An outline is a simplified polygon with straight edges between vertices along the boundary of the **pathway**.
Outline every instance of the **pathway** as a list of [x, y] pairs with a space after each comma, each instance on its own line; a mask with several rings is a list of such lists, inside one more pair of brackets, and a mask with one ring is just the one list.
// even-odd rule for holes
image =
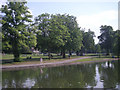
[[[114, 60], [112, 59], [108, 59], [98, 60], [88, 61], [78, 62], [72, 63], [70, 62], [76, 61], [81, 59], [85, 59], [95, 57], [93, 56], [89, 56], [87, 57], [82, 57], [73, 59], [63, 60], [65, 61], [60, 61], [45, 63], [33, 64], [19, 65], [3, 66], [1, 67], [0, 68], [5, 69], [10, 69], [23, 68], [33, 67], [37, 67], [38, 66], [43, 67], [47, 66], [47, 67], [51, 66], [55, 66], [66, 65], [78, 64], [85, 63], [98, 62], [110, 61]], [[117, 60], [117, 59], [113, 59], [115, 60]]]
[[[42, 66], [49, 66], [54, 65], [52, 66], [57, 65], [59, 65], [68, 63], [78, 60], [83, 59], [90, 58], [92, 57], [79, 57], [81, 58], [69, 59], [70, 60], [59, 61], [47, 63], [33, 64], [20, 65], [16, 65], [6, 66], [2, 66], [2, 69], [6, 69], [17, 68], [22, 68], [29, 67]], [[0, 66], [0, 68], [1, 68], [1, 67]]]

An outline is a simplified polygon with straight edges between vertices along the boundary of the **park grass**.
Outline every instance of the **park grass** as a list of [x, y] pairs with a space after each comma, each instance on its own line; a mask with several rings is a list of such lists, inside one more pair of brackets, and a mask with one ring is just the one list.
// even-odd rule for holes
[[[5, 66], [18, 65], [22, 65], [35, 64], [40, 64], [41, 63], [39, 59], [39, 61], [36, 60], [32, 61], [34, 60], [31, 60], [27, 61], [19, 62], [5, 63], [1, 64]], [[49, 63], [56, 62], [60, 61], [69, 60], [69, 58], [67, 56], [66, 58], [62, 59], [64, 58], [60, 59], [54, 59], [46, 60], [48, 59], [43, 60], [42, 64], [43, 63]], [[86, 57], [84, 56], [72, 56], [70, 59], [78, 58], [82, 57]]]
[[[31, 56], [33, 59], [39, 59], [40, 57], [44, 59], [44, 58], [47, 59], [48, 57], [49, 56], [45, 56], [41, 54], [39, 55], [26, 54], [22, 54], [21, 53], [20, 58], [25, 60], [26, 58]], [[14, 58], [13, 54], [6, 54], [4, 55], [0, 55], [1, 56], [2, 56], [2, 60], [13, 60]], [[59, 58], [59, 59], [63, 57], [61, 56], [57, 56], [57, 54], [51, 54], [55, 57], [52, 58], [56, 59]], [[96, 56], [98, 54], [87, 54], [84, 56]], [[102, 58], [111, 58], [111, 56], [103, 56], [101, 55]], [[71, 58], [77, 57], [75, 58], [80, 57], [82, 56], [80, 56], [72, 55]], [[66, 54], [66, 57], [68, 57], [68, 54]]]
[[70, 63], [74, 63], [79, 62], [89, 61], [93, 61], [102, 60], [100, 61], [107, 59], [113, 59], [113, 58], [106, 56], [108, 57], [102, 56], [100, 57], [95, 57], [83, 59], [77, 60]]
[[[23, 54], [19, 57], [22, 59], [27, 60], [27, 57], [30, 57], [31, 55], [32, 59], [36, 60], [37, 59], [43, 58], [44, 59], [48, 59], [48, 56], [45, 56], [41, 54], [39, 55], [33, 55], [29, 54], [25, 55]], [[10, 60], [14, 59], [14, 56], [11, 54], [5, 54], [7, 55], [2, 55], [2, 60]], [[54, 57], [52, 58], [57, 60], [58, 59], [62, 59], [62, 56], [58, 56], [54, 54], [53, 56]], [[81, 57], [83, 56], [79, 56], [73, 55], [70, 57], [73, 58]], [[66, 55], [66, 58], [68, 58], [68, 55]]]
[[2, 60], [5, 60], [14, 59], [14, 58], [13, 54], [4, 54], [6, 55], [2, 55]]
[[[41, 63], [40, 61], [24, 61], [22, 62], [15, 62], [3, 64], [3, 66], [7, 66], [16, 65], [23, 65], [36, 64], [41, 64]], [[100, 57], [93, 57], [91, 58], [86, 58], [78, 60], [71, 62], [69, 63], [74, 63], [88, 61], [93, 61], [93, 62], [98, 60], [102, 60], [101, 61], [105, 59], [112, 59], [114, 58], [110, 58], [106, 57], [107, 58], [103, 57], [98, 58]], [[66, 59], [54, 59], [48, 60], [44, 60], [42, 63], [50, 63], [55, 62], [67, 60], [69, 60], [69, 58], [64, 58]], [[82, 57], [84, 56], [81, 56], [77, 57], [79, 56], [75, 56], [70, 59], [72, 59]], [[84, 57], [86, 57], [85, 55]]]
[[[47, 63], [61, 61], [70, 59], [69, 58], [67, 54], [66, 57], [67, 58], [62, 58], [62, 56], [58, 56], [55, 54], [54, 54], [52, 59], [49, 60], [48, 56], [45, 56], [41, 54], [40, 55], [30, 55], [32, 54], [23, 55], [25, 54], [21, 55], [22, 60], [23, 58], [22, 62], [13, 62], [14, 57], [13, 56], [12, 54], [5, 54], [7, 55], [3, 55], [2, 60], [2, 64], [5, 65], [14, 65], [18, 64], [16, 65], [30, 64], [36, 64], [40, 63], [40, 57], [43, 58], [43, 63]], [[73, 55], [72, 54], [71, 59], [83, 57], [85, 56], [79, 56]], [[31, 59], [25, 59], [28, 57], [32, 56], [31, 57], [33, 58]]]
[[[2, 65], [6, 65], [4, 66], [8, 65], [6, 66], [13, 65], [18, 65], [33, 64], [39, 64], [40, 62], [40, 57], [43, 58], [43, 62], [41, 63], [48, 63], [60, 61], [67, 60], [69, 60], [69, 58], [67, 54], [66, 53], [66, 58], [62, 58], [62, 56], [58, 56], [55, 54], [53, 54], [53, 58], [49, 60], [48, 56], [45, 56], [41, 54], [39, 55], [34, 55], [28, 54], [26, 55], [22, 54], [21, 57], [23, 60], [22, 62], [13, 62], [14, 57], [13, 56], [12, 54], [5, 54], [7, 55], [3, 55], [2, 60]], [[98, 56], [94, 57], [85, 59], [77, 60], [70, 63], [73, 63], [78, 62], [89, 61], [93, 61], [107, 59], [113, 59], [109, 56], [101, 56], [99, 57]], [[82, 57], [91, 56], [91, 55], [80, 56], [73, 55], [72, 54], [71, 59], [78, 58]], [[30, 57], [31, 55], [32, 59], [27, 59], [25, 58]], [[93, 53], [92, 55], [93, 56]]]

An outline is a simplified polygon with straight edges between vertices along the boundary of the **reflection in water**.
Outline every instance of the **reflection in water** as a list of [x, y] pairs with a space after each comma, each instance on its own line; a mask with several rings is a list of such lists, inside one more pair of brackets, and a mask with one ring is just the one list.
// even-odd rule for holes
[[95, 78], [97, 82], [97, 86], [96, 84], [95, 88], [101, 87], [99, 88], [103, 88], [103, 83], [100, 79], [100, 75], [97, 64], [96, 67], [96, 77]]
[[117, 62], [102, 62], [98, 63], [84, 64], [79, 65], [75, 65], [63, 66], [58, 67], [40, 68], [29, 69], [21, 70], [3, 71], [2, 80], [2, 84], [3, 88], [117, 88], [118, 82], [118, 66]]
[[24, 82], [26, 83], [23, 83], [23, 88], [30, 88], [35, 85], [35, 83], [34, 79], [26, 78], [28, 79]]
[[40, 72], [42, 75], [43, 71], [42, 68], [40, 68]]
[[[101, 69], [100, 73], [100, 77], [102, 81], [103, 79], [103, 86], [106, 88], [116, 88], [116, 87], [118, 84], [118, 63], [117, 62], [115, 63], [109, 61], [104, 64], [103, 62], [103, 67], [98, 67]], [[107, 64], [106, 65], [106, 63], [107, 63]]]

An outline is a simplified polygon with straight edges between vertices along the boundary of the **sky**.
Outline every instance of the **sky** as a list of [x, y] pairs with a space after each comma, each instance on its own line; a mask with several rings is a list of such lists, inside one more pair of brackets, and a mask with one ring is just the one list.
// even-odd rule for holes
[[104, 2], [100, 1], [102, 2], [98, 2], [92, 1], [94, 2], [28, 2], [27, 6], [28, 6], [34, 16], [35, 17], [43, 13], [56, 14], [60, 13], [61, 14], [66, 14], [64, 13], [77, 17], [77, 21], [79, 25], [79, 27], [84, 28], [85, 28], [85, 31], [88, 31], [89, 28], [90, 30], [95, 32], [96, 37], [93, 39], [95, 39], [95, 43], [98, 43], [99, 40], [97, 38], [100, 34], [100, 26], [103, 25], [108, 25], [112, 26], [114, 30], [117, 30], [118, 28], [118, 2]]
[[30, 11], [33, 16], [34, 17], [35, 17], [43, 13], [56, 14], [66, 14], [64, 13], [75, 16], [79, 25], [79, 27], [84, 28], [85, 28], [85, 31], [88, 31], [88, 29], [95, 32], [96, 37], [93, 39], [95, 39], [95, 43], [98, 43], [99, 40], [97, 38], [100, 34], [100, 26], [103, 25], [109, 25], [113, 27], [114, 31], [118, 29], [118, 0], [89, 0], [89, 3], [88, 0], [29, 0], [29, 3], [28, 1], [27, 5]]

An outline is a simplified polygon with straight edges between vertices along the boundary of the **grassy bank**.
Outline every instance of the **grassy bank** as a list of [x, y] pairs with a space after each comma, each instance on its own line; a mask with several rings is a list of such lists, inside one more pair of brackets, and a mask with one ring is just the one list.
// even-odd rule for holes
[[[46, 62], [52, 62], [59, 61], [68, 60], [69, 58], [67, 54], [66, 57], [67, 58], [62, 58], [62, 56], [58, 56], [57, 54], [52, 54], [53, 56], [53, 58], [49, 60], [48, 56], [45, 56], [41, 54], [40, 55], [36, 55], [26, 54], [28, 55], [22, 54], [20, 57], [24, 60], [21, 62], [13, 62], [14, 57], [13, 56], [12, 54], [5, 54], [7, 55], [2, 55], [2, 63], [3, 65], [7, 64], [5, 65], [10, 64], [8, 65], [12, 64], [10, 65], [15, 64], [25, 64], [23, 63], [27, 64], [25, 63], [30, 64], [34, 63], [32, 64], [39, 63], [40, 63], [40, 57], [43, 58], [43, 62], [45, 63]], [[81, 57], [85, 57], [84, 56], [80, 56], [72, 55], [70, 58], [72, 59]], [[31, 57], [29, 56], [33, 57], [31, 59], [27, 59], [27, 57]]]
[[[66, 58], [62, 58], [62, 56], [58, 56], [57, 54], [52, 54], [53, 56], [53, 58], [49, 60], [48, 56], [42, 55], [43, 54], [37, 55], [36, 55], [26, 54], [28, 55], [22, 54], [21, 57], [23, 60], [22, 62], [13, 62], [14, 57], [13, 56], [12, 54], [5, 54], [7, 55], [2, 55], [2, 61], [3, 65], [17, 65], [32, 64], [39, 64], [40, 62], [40, 57], [44, 58], [43, 59], [43, 62], [42, 63], [57, 62], [58, 61], [69, 60], [68, 54], [67, 56], [66, 54]], [[77, 62], [90, 61], [100, 60], [107, 59], [112, 59], [112, 57], [108, 56], [100, 56], [100, 57], [95, 55], [95, 54], [90, 55], [92, 54], [87, 54], [84, 56], [80, 56], [72, 55], [70, 59], [78, 58], [82, 57], [91, 56], [96, 56], [91, 58], [78, 60], [71, 62], [73, 63]], [[29, 56], [33, 57], [31, 59], [27, 59], [27, 57], [31, 57]]]
[[89, 61], [94, 61], [101, 60], [101, 61], [105, 59], [115, 59], [111, 57], [107, 57], [103, 56], [99, 58], [99, 57], [90, 58], [78, 60], [71, 62], [72, 63], [80, 62]]

